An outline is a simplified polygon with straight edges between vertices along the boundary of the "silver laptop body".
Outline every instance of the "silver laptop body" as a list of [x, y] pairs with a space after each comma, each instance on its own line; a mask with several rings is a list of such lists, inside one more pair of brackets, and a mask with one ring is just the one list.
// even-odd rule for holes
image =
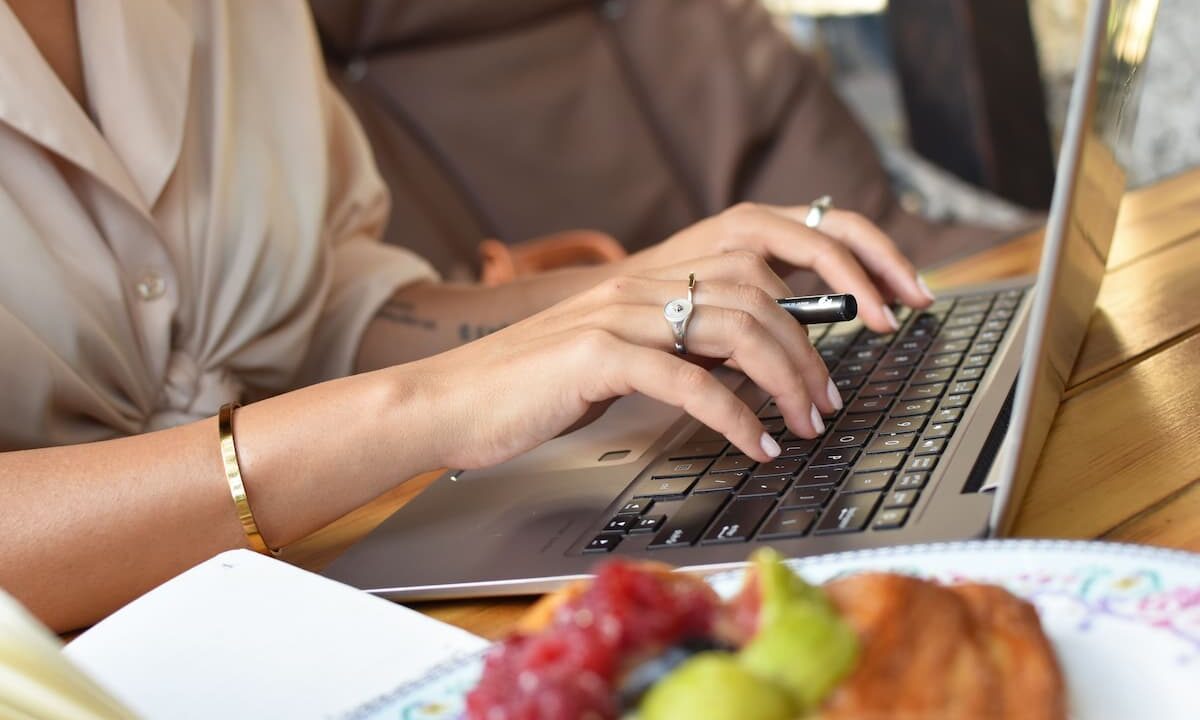
[[[963, 288], [939, 297], [941, 307], [964, 308], [965, 313], [946, 312], [924, 351], [930, 351], [954, 323], [982, 314], [972, 344], [950, 368], [943, 393], [928, 400], [902, 400], [903, 393], [917, 392], [917, 374], [943, 371], [928, 354], [900, 383], [909, 383], [877, 413], [859, 412], [854, 421], [879, 415], [868, 442], [851, 426], [849, 413], [830, 421], [823, 443], [794, 458], [787, 474], [755, 480], [757, 469], [717, 476], [717, 467], [737, 467], [737, 457], [713, 452], [715, 439], [687, 415], [639, 395], [618, 401], [598, 421], [498, 467], [446, 474], [326, 568], [326, 576], [390, 598], [425, 599], [546, 592], [587, 573], [598, 560], [615, 556], [655, 559], [697, 572], [741, 564], [755, 547], [767, 544], [792, 557], [891, 545], [987, 537], [1011, 528], [1086, 331], [1103, 274], [1126, 178], [1116, 152], [1132, 127], [1138, 69], [1146, 52], [1158, 0], [1103, 0], [1092, 3], [1066, 124], [1035, 294], [1026, 279]], [[812, 329], [816, 347], [869, 350], [876, 337], [853, 323]], [[882, 435], [882, 428], [919, 422], [901, 466], [875, 470], [897, 455], [873, 444], [910, 434]], [[871, 409], [874, 399], [859, 394], [884, 385], [873, 364], [860, 385], [846, 390], [849, 411]], [[720, 377], [753, 407], [769, 407], [769, 398], [740, 375], [720, 370]], [[913, 313], [880, 360], [904, 356], [897, 344], [917, 328], [921, 313]], [[855, 366], [845, 355], [832, 364], [835, 376]], [[906, 407], [930, 412], [904, 416]], [[712, 487], [733, 478], [734, 488]], [[937, 455], [918, 455], [927, 444]], [[841, 439], [858, 446], [833, 447]], [[969, 385], [971, 393], [949, 392]]]

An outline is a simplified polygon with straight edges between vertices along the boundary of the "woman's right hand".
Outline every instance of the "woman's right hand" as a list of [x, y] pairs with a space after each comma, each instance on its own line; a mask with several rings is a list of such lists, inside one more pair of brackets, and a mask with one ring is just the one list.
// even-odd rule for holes
[[[409, 373], [431, 417], [444, 426], [429, 428], [446, 442], [434, 442], [439, 465], [457, 468], [477, 468], [497, 464], [550, 440], [582, 420], [594, 406], [635, 391], [680, 408], [723, 435], [754, 460], [764, 461], [779, 454], [779, 447], [765, 431], [755, 412], [710, 373], [707, 368], [729, 358], [774, 398], [789, 429], [801, 437], [814, 438], [825, 430], [820, 416], [841, 407], [842, 401], [804, 327], [773, 301], [788, 294], [787, 286], [756, 254], [734, 252], [625, 277], [614, 278], [531, 317], [463, 347], [396, 368], [396, 372]], [[673, 334], [663, 314], [667, 301], [685, 296], [688, 273], [696, 274], [695, 307], [686, 335], [688, 356], [675, 355]]]

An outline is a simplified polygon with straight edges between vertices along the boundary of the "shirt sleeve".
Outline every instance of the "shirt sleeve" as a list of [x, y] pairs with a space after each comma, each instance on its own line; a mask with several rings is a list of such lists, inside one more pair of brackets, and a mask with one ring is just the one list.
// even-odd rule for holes
[[366, 137], [348, 105], [328, 80], [324, 80], [324, 96], [327, 106], [329, 188], [326, 221], [328, 284], [325, 300], [298, 378], [300, 386], [347, 375], [353, 372], [355, 357], [367, 326], [385, 302], [399, 289], [414, 282], [437, 280], [439, 276], [429, 263], [411, 251], [381, 242], [390, 206], [387, 189], [377, 169]]

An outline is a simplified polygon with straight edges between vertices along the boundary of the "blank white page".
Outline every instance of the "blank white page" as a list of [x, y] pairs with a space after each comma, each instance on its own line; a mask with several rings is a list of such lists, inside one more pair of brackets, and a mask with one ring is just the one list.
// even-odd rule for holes
[[320, 718], [340, 715], [400, 684], [420, 677], [428, 667], [487, 646], [483, 639], [390, 602], [248, 550], [225, 552], [174, 578], [110, 616], [69, 644], [64, 651], [77, 665], [130, 708], [147, 718]]

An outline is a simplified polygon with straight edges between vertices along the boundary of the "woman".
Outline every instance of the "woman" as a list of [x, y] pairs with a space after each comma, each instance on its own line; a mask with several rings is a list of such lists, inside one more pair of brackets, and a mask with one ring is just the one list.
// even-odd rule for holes
[[[837, 290], [856, 294], [866, 324], [883, 332], [896, 326], [885, 301], [925, 306], [931, 299], [912, 268], [882, 233], [856, 215], [830, 211], [816, 233], [802, 224], [807, 208], [735, 207], [612, 266], [555, 273], [496, 289], [439, 284], [421, 259], [377, 241], [388, 204], [360, 130], [326, 78], [303, 3], [188, 0], [73, 4], [71, 0], [0, 1], [0, 225], [6, 256], [0, 267], [0, 473], [4, 510], [0, 524], [0, 583], [57, 630], [89, 624], [171, 576], [220, 550], [252, 544], [287, 545], [421, 471], [444, 466], [471, 468], [499, 462], [544, 442], [584, 418], [594, 405], [637, 390], [681, 407], [760, 461], [779, 452], [752, 412], [692, 359], [732, 360], [776, 399], [792, 431], [813, 438], [840, 399], [802, 329], [770, 300], [788, 291], [767, 263], [811, 268]], [[683, 294], [689, 272], [699, 279], [685, 357], [676, 355], [663, 304]], [[231, 402], [252, 400], [231, 419], [236, 457], [223, 458], [214, 416]], [[239, 480], [249, 498], [230, 503]]]

